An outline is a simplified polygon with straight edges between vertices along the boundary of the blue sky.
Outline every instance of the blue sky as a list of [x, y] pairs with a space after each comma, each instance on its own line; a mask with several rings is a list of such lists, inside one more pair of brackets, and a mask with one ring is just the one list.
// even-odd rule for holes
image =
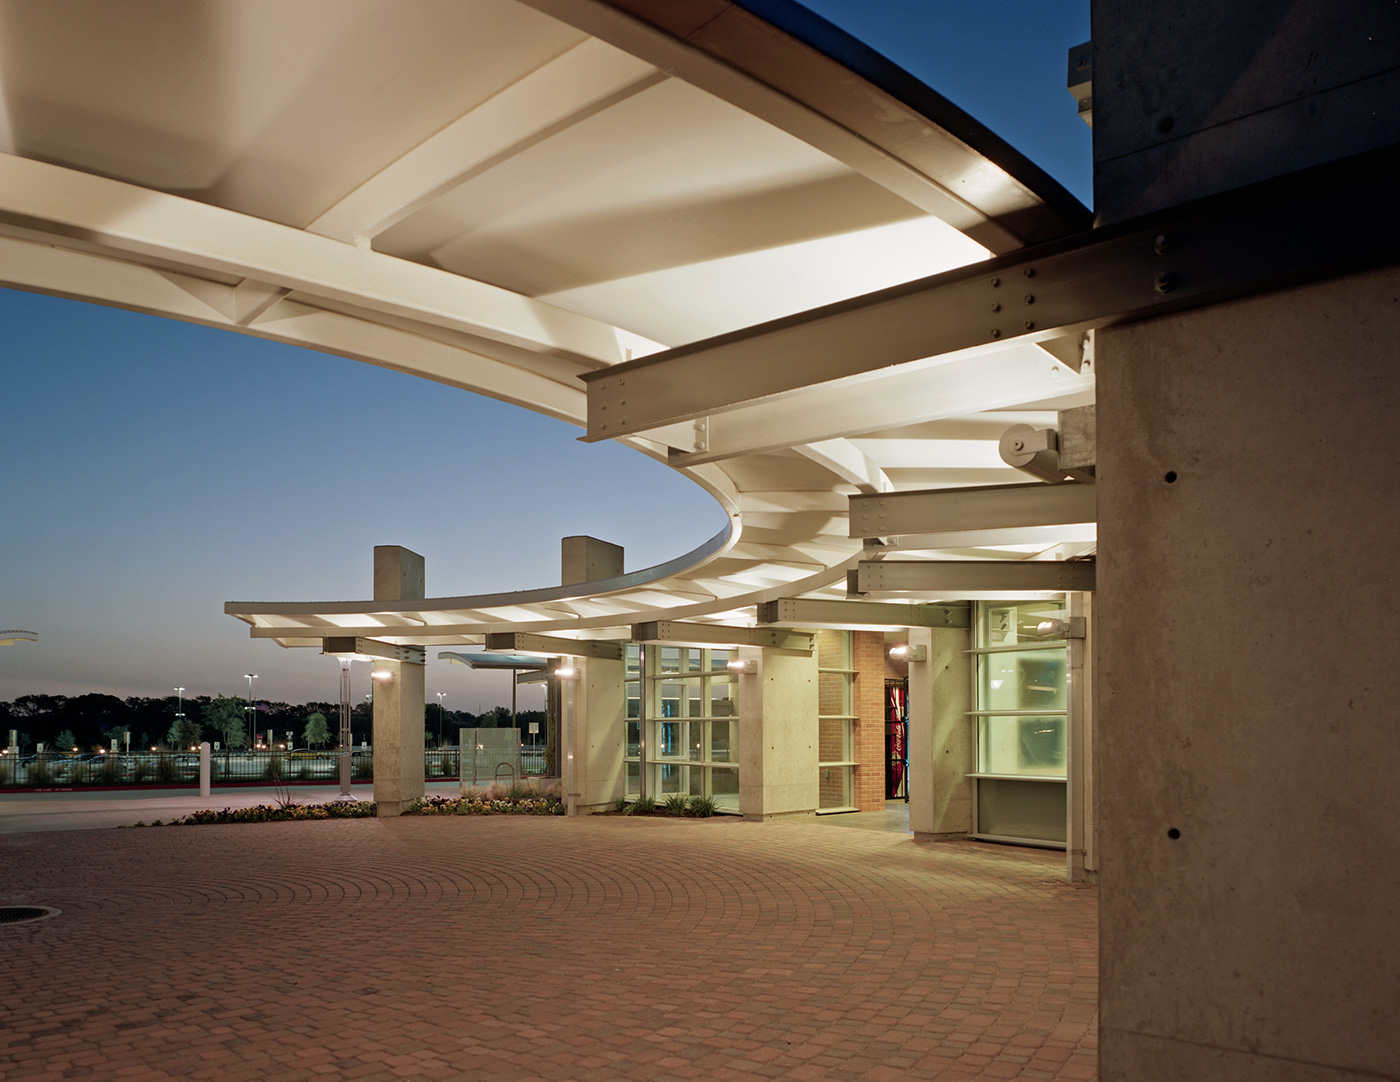
[[[581, 445], [572, 426], [451, 388], [352, 361], [136, 313], [0, 289], [0, 360], [4, 470], [0, 472], [0, 627], [36, 630], [40, 643], [0, 648], [0, 700], [28, 693], [162, 695], [181, 684], [192, 694], [245, 694], [245, 672], [258, 672], [257, 696], [289, 702], [338, 697], [335, 660], [248, 639], [246, 626], [222, 614], [226, 600], [352, 599], [369, 595], [373, 545], [402, 544], [425, 555], [430, 597], [527, 588], [558, 583], [560, 536], [586, 532], [626, 546], [629, 570], [675, 557], [719, 530], [724, 518], [709, 496], [656, 462], [614, 444]], [[1067, 49], [1089, 38], [1088, 0], [806, 0], [807, 6], [862, 39], [974, 115], [1090, 204], [1090, 140], [1064, 85]], [[428, 699], [446, 691], [448, 708], [477, 711], [510, 700], [507, 679], [433, 661], [428, 672]], [[358, 460], [349, 452], [369, 430], [375, 452]], [[532, 690], [522, 692], [522, 706], [539, 706]]]

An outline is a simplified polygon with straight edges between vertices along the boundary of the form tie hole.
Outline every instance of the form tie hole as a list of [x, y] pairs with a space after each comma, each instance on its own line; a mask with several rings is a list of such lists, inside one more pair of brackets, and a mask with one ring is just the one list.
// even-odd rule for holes
[[1174, 471], [1167, 471], [1164, 476], [1164, 481], [1169, 484], [1176, 482], [1178, 474]]
[[1173, 827], [1168, 830], [1167, 835], [1170, 840], [1177, 840], [1181, 837], [1181, 833], [1179, 829]]

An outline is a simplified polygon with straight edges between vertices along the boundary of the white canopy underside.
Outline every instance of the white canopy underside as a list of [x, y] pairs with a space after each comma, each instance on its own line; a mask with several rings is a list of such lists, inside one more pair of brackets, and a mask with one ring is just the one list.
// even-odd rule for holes
[[[583, 373], [968, 264], [1075, 228], [1057, 191], [1053, 211], [994, 140], [974, 149], [897, 97], [726, 0], [177, 0], [8, 0], [0, 11], [0, 283], [224, 328], [376, 363], [584, 425]], [[623, 580], [487, 597], [406, 602], [230, 603], [255, 636], [310, 646], [328, 632], [431, 645], [476, 642], [485, 631], [523, 629], [604, 638], [633, 623], [661, 618], [753, 623], [756, 602], [788, 596], [842, 597], [862, 544], [848, 537], [847, 495], [1025, 482], [998, 457], [997, 439], [1011, 424], [1053, 425], [1056, 410], [1093, 401], [1092, 369], [1078, 367], [1078, 343], [1017, 344], [888, 369], [854, 383], [810, 388], [794, 399], [745, 403], [712, 426], [705, 463], [683, 469], [729, 512], [729, 534], [705, 545], [677, 522], [676, 551], [691, 555]], [[1061, 559], [1093, 545], [1092, 525], [1049, 531], [960, 532], [910, 558]], [[697, 452], [693, 425], [625, 438], [641, 453]]]

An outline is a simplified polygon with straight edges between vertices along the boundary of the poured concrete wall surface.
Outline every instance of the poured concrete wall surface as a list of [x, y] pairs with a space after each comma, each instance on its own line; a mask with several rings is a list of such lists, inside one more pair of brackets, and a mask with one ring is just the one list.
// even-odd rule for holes
[[1396, 612], [1400, 599], [1400, 377], [1400, 271], [1389, 269], [1108, 330], [1098, 337], [1099, 621], [1097, 740], [1101, 844], [1101, 1069], [1102, 1082], [1212, 1079], [1327, 1082], [1400, 1078], [1400, 712], [1396, 705]]
[[740, 658], [759, 657], [758, 673], [739, 679], [740, 809], [745, 818], [762, 819], [778, 816], [815, 814], [819, 797], [818, 738], [818, 669], [816, 656], [790, 656], [766, 648], [761, 651], [746, 648], [740, 651]]
[[972, 829], [973, 782], [965, 775], [977, 767], [971, 727], [966, 712], [971, 710], [970, 632], [966, 629], [912, 628], [909, 632], [910, 646], [925, 645], [927, 661], [909, 663], [909, 772], [910, 828], [918, 841], [965, 837]]
[[581, 765], [579, 810], [599, 810], [605, 808], [624, 795], [624, 758], [626, 731], [625, 716], [624, 661], [585, 657], [576, 663], [580, 671], [575, 706], [575, 753]]
[[1400, 17], [1392, 0], [1252, 0], [1248, 3], [1224, 3], [1219, 0], [1179, 0], [1170, 4], [1146, 4], [1141, 0], [1093, 0], [1095, 211], [1099, 222], [1112, 222], [1400, 141]]

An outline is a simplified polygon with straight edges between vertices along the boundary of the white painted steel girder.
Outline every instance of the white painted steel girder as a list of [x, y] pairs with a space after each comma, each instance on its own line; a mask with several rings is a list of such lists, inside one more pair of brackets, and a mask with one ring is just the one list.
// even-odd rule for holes
[[622, 656], [622, 645], [616, 642], [593, 640], [580, 640], [536, 634], [507, 632], [486, 634], [485, 647], [486, 651], [545, 656], [562, 656], [620, 660]]
[[1017, 527], [1079, 524], [1096, 522], [1096, 492], [1093, 484], [1035, 484], [975, 488], [929, 490], [849, 496], [849, 535], [853, 538], [875, 538], [893, 535], [928, 534]]
[[654, 642], [699, 645], [749, 646], [779, 649], [784, 651], [810, 654], [814, 640], [813, 635], [777, 629], [726, 626], [717, 624], [702, 624], [677, 621], [653, 621], [632, 625], [632, 641], [644, 643]]
[[956, 596], [961, 592], [1014, 591], [1092, 591], [1095, 587], [1095, 564], [1091, 561], [1060, 562], [1035, 560], [930, 561], [883, 560], [861, 562], [857, 568], [856, 589], [859, 594], [893, 593]]
[[861, 627], [905, 628], [910, 627], [965, 628], [970, 627], [970, 611], [966, 604], [909, 604], [789, 597], [758, 605], [759, 624], [816, 628], [823, 627], [842, 629]]

